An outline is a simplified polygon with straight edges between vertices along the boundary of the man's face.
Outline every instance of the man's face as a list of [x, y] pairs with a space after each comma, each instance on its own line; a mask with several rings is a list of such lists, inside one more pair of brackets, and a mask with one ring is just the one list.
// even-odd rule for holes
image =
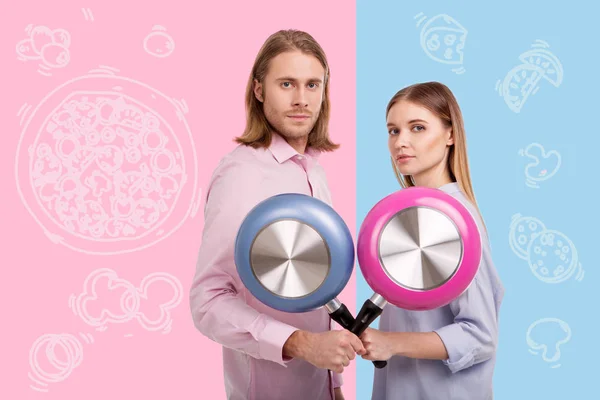
[[267, 75], [262, 83], [255, 82], [255, 95], [259, 101], [263, 102], [265, 116], [275, 130], [290, 142], [305, 142], [319, 116], [324, 92], [324, 80], [325, 70], [317, 58], [311, 55], [304, 54], [298, 51], [281, 53], [272, 59], [269, 66]]

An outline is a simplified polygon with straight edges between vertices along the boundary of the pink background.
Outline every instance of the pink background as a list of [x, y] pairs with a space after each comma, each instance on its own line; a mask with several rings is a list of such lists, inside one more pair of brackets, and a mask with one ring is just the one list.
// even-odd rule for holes
[[[187, 299], [203, 225], [204, 190], [217, 161], [235, 145], [230, 140], [242, 131], [244, 123], [243, 93], [254, 57], [268, 35], [284, 27], [308, 30], [325, 48], [332, 70], [332, 136], [343, 148], [322, 158], [331, 186], [334, 204], [355, 235], [355, 11], [354, 2], [280, 1], [204, 3], [173, 1], [160, 3], [109, 0], [84, 4], [89, 9], [67, 2], [14, 2], [2, 14], [2, 113], [4, 124], [2, 155], [2, 236], [5, 278], [1, 280], [3, 369], [0, 398], [15, 399], [44, 398], [50, 399], [159, 398], [198, 399], [224, 399], [220, 346], [202, 336], [193, 326]], [[166, 147], [181, 157], [173, 160], [188, 176], [177, 200], [167, 199], [160, 220], [131, 236], [117, 230], [114, 240], [105, 231], [97, 241], [87, 234], [60, 228], [57, 212], [44, 212], [32, 185], [29, 146], [36, 150], [42, 141], [54, 146], [53, 135], [42, 130], [40, 140], [35, 137], [65, 98], [75, 91], [87, 91], [90, 102], [98, 95], [92, 91], [115, 89], [149, 106], [159, 115], [166, 135], [168, 125], [174, 130]], [[355, 368], [353, 363], [345, 372], [345, 398], [355, 399]], [[355, 275], [339, 298], [355, 313]], [[84, 80], [71, 81], [102, 65], [112, 68]], [[18, 59], [17, 46], [34, 32], [34, 47], [21, 46], [19, 51], [29, 59]], [[44, 26], [51, 30], [64, 29], [69, 39], [57, 32], [52, 39], [42, 34]], [[151, 165], [150, 157], [140, 158], [133, 166]], [[51, 159], [41, 160], [45, 172], [52, 171]], [[92, 162], [87, 177], [100, 168]], [[149, 53], [144, 50], [144, 38], [153, 33], [147, 45]], [[168, 158], [163, 155], [158, 164], [168, 166]], [[101, 194], [107, 202], [114, 189]], [[57, 195], [50, 184], [45, 194]], [[109, 167], [114, 160], [107, 156], [104, 160]], [[175, 45], [170, 49], [164, 45], [171, 40]]]

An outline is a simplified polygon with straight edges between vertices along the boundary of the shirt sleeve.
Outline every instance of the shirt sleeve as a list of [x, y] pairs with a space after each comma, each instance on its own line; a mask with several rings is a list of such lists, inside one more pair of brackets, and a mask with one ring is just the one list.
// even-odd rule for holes
[[338, 388], [342, 386], [343, 384], [343, 379], [342, 375], [336, 372], [333, 372], [332, 375], [332, 380], [333, 386], [334, 388]]
[[441, 361], [454, 373], [470, 367], [475, 364], [483, 362], [491, 358], [496, 351], [498, 332], [498, 321], [494, 287], [479, 276], [476, 276], [467, 290], [449, 305], [454, 317], [454, 323], [435, 330], [445, 345], [449, 358]]
[[[344, 382], [342, 374], [332, 371], [332, 383], [334, 388], [338, 388], [342, 386]], [[328, 191], [320, 193], [323, 198], [323, 201], [329, 205], [329, 206], [333, 207], [333, 203], [331, 191], [327, 190]], [[321, 174], [322, 178], [325, 183], [325, 187], [327, 188], [329, 187], [325, 170], [319, 165], [319, 173]], [[334, 321], [330, 318], [330, 327], [329, 325], [330, 330], [334, 330]]]
[[261, 200], [257, 188], [260, 183], [255, 173], [240, 163], [230, 159], [221, 162], [213, 174], [207, 193], [206, 204], [204, 210], [204, 228], [196, 266], [196, 271], [190, 290], [190, 304], [193, 321], [197, 329], [208, 338], [226, 347], [240, 351], [255, 358], [269, 360], [285, 366], [290, 359], [282, 357], [283, 345], [296, 328], [259, 312], [247, 304], [244, 297], [244, 288], [235, 266], [234, 257], [234, 245], [238, 229], [247, 213]]
[[[342, 386], [344, 382], [342, 374], [332, 371], [332, 382], [333, 388], [338, 388]], [[334, 326], [335, 322], [331, 319], [330, 318], [329, 328], [330, 330], [334, 330]]]

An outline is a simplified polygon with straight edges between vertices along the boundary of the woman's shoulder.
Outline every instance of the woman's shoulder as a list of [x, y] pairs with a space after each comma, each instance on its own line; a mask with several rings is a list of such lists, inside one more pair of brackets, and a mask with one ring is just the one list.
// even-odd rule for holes
[[457, 182], [453, 182], [448, 184], [447, 184], [440, 187], [439, 190], [441, 190], [460, 201], [468, 210], [472, 215], [476, 222], [480, 230], [483, 228], [483, 221], [482, 217], [476, 207], [473, 203], [461, 189]]
[[[457, 183], [445, 185], [441, 188], [462, 203], [470, 213], [474, 219], [480, 234], [482, 245], [482, 262], [474, 280], [480, 283], [485, 282], [489, 282], [493, 287], [493, 291], [498, 294], [503, 293], [503, 286], [493, 261], [491, 245], [483, 219], [478, 209], [475, 205], [460, 188]], [[486, 276], [490, 279], [485, 279]]]
[[456, 182], [452, 182], [439, 188], [459, 201], [469, 212], [475, 221], [485, 250], [489, 250], [491, 253], [491, 245], [485, 224], [483, 218], [475, 204], [471, 201]]

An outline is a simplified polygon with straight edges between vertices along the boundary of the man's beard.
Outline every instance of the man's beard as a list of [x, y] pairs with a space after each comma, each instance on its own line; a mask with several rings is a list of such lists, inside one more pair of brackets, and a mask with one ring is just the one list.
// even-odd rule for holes
[[[285, 138], [301, 138], [309, 135], [312, 131], [318, 119], [318, 113], [315, 120], [302, 126], [291, 127], [285, 123], [286, 115], [281, 114], [269, 107], [265, 106], [263, 102], [263, 108], [265, 116], [271, 128]], [[310, 118], [314, 118], [313, 114]]]

